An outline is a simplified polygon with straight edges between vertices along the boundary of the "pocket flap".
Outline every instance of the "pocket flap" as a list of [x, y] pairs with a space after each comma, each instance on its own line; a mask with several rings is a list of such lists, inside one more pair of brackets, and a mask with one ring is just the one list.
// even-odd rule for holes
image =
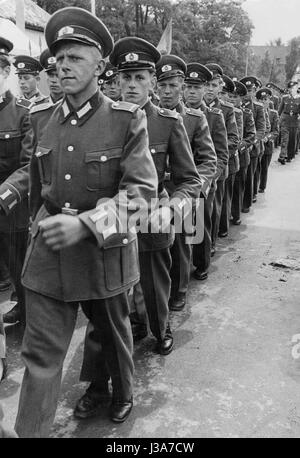
[[36, 153], [35, 151], [35, 156], [38, 158], [48, 154], [52, 151], [51, 150], [50, 148], [46, 148], [41, 146], [37, 146]]
[[86, 153], [85, 158], [85, 163], [96, 162], [94, 161], [104, 163], [108, 160], [118, 158], [120, 158], [122, 154], [122, 149], [120, 148], [116, 148], [114, 149], [90, 152]]
[[14, 130], [10, 131], [4, 131], [0, 132], [0, 139], [9, 140], [13, 138], [18, 138], [22, 136], [22, 134], [21, 130]]
[[165, 152], [167, 151], [168, 145], [167, 143], [160, 143], [162, 144], [158, 144], [150, 145], [149, 149], [150, 149], [151, 154], [153, 154]]
[[137, 238], [136, 232], [130, 232], [121, 234], [120, 233], [110, 236], [104, 243], [102, 248], [107, 249], [119, 247], [124, 247], [131, 243], [131, 242]]

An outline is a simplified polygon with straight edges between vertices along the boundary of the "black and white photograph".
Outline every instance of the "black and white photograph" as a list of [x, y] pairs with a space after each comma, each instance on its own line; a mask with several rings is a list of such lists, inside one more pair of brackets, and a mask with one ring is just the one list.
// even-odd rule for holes
[[163, 455], [200, 456], [200, 439], [300, 438], [300, 0], [0, 0], [0, 438], [21, 439], [99, 439], [102, 454], [133, 456]]

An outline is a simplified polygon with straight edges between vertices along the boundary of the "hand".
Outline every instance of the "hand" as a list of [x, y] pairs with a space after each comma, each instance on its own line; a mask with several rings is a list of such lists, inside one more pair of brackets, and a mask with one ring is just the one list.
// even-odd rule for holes
[[57, 214], [59, 215], [51, 216], [40, 222], [39, 221], [39, 226], [42, 233], [42, 236], [47, 246], [54, 251], [57, 251], [75, 244], [81, 240], [88, 237], [90, 233], [89, 229], [75, 216], [61, 214]]
[[156, 233], [169, 233], [171, 230], [171, 221], [173, 217], [173, 212], [171, 208], [169, 207], [164, 206], [157, 209], [152, 212], [149, 218], [151, 232]]

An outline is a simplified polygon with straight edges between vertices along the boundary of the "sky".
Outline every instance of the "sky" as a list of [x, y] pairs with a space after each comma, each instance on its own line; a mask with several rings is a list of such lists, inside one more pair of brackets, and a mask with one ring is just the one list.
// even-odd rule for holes
[[281, 37], [284, 43], [287, 43], [292, 38], [300, 35], [300, 0], [246, 0], [243, 5], [243, 7], [248, 13], [255, 27], [252, 37], [251, 44], [254, 45], [265, 45], [271, 40]]

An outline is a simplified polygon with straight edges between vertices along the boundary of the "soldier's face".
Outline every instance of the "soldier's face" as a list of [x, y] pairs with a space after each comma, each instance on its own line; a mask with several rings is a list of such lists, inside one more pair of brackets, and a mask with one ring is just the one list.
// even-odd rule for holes
[[83, 94], [97, 87], [97, 79], [103, 71], [105, 67], [105, 64], [101, 57], [101, 56], [96, 47], [92, 47], [70, 42], [71, 43], [64, 43], [61, 45], [56, 53], [57, 68], [59, 83], [64, 93], [68, 95], [74, 95]]
[[119, 79], [116, 77], [109, 81], [105, 81], [103, 85], [103, 89], [102, 90], [105, 95], [113, 100], [118, 100], [121, 96], [121, 89]]
[[47, 81], [49, 89], [51, 94], [60, 95], [63, 93], [62, 89], [59, 83], [59, 80], [57, 71], [53, 70], [54, 71], [48, 71], [47, 74]]
[[5, 83], [10, 73], [10, 68], [9, 66], [3, 67], [5, 68], [0, 67], [0, 93], [1, 95], [4, 91], [4, 89]]
[[209, 103], [215, 99], [219, 94], [222, 89], [223, 85], [221, 79], [217, 78], [216, 78], [207, 83], [204, 99]]
[[197, 106], [202, 102], [204, 95], [205, 91], [206, 83], [202, 83], [194, 84], [186, 83], [184, 89], [184, 98], [187, 103], [192, 106]]
[[173, 109], [179, 102], [182, 95], [184, 86], [183, 79], [180, 77], [172, 77], [158, 82], [157, 87], [158, 96], [159, 96], [162, 107], [169, 109]]
[[39, 78], [37, 76], [30, 74], [19, 74], [18, 76], [19, 86], [21, 91], [24, 96], [29, 96], [37, 91], [37, 86]]
[[134, 71], [124, 71], [120, 72], [119, 77], [120, 85], [122, 96], [125, 101], [137, 104], [143, 106], [147, 102], [150, 90], [152, 90], [155, 83], [155, 75], [147, 70], [136, 70]]
[[228, 101], [234, 105], [235, 107], [239, 108], [241, 105], [241, 100], [240, 96], [236, 95], [237, 94], [228, 93]]

